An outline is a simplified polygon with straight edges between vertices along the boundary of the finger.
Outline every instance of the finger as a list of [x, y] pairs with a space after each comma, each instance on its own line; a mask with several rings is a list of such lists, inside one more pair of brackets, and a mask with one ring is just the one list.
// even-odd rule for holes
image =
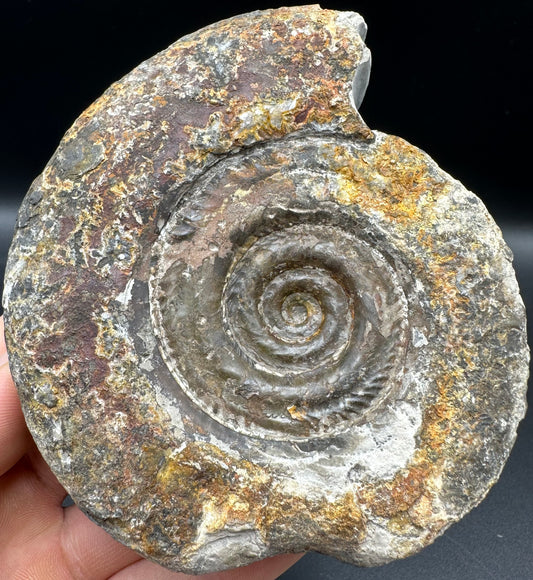
[[[112, 580], [143, 580], [147, 578], [151, 580], [184, 580], [192, 577], [179, 573], [173, 572], [149, 561], [143, 559], [123, 569], [109, 579]], [[195, 580], [199, 580], [203, 578], [202, 576], [194, 576]]]
[[105, 531], [92, 522], [75, 506], [63, 509], [57, 499], [57, 490], [52, 490], [37, 476], [29, 459], [25, 457], [0, 479], [0, 555], [6, 555], [6, 560], [0, 567], [0, 579], [4, 565], [11, 572], [6, 578], [23, 578], [32, 579], [41, 578], [77, 580], [105, 580], [119, 570], [140, 559], [139, 555], [121, 545], [110, 537]]
[[84, 580], [89, 578], [93, 580], [103, 580], [108, 578], [116, 572], [141, 559], [139, 555], [115, 540], [106, 532], [85, 516], [77, 506], [72, 506], [64, 509], [64, 518], [60, 538], [61, 549], [68, 568], [74, 580]]
[[17, 393], [10, 375], [4, 337], [4, 328], [3, 317], [0, 317], [0, 475], [6, 473], [27, 451], [32, 441], [26, 427]]
[[57, 492], [44, 485], [34, 471], [31, 463], [28, 458], [24, 457], [9, 471], [0, 478], [0, 546], [16, 546], [24, 544], [40, 535], [50, 532], [51, 527], [62, 522], [62, 512], [61, 505], [57, 498]]
[[25, 578], [51, 578], [75, 580], [105, 580], [117, 571], [138, 560], [140, 556], [112, 539], [105, 531], [92, 522], [75, 506], [64, 509], [60, 505], [66, 493], [35, 448], [0, 478], [0, 553], [8, 554], [9, 558], [5, 565], [10, 565]]
[[173, 572], [146, 560], [142, 560], [134, 564], [112, 576], [110, 580], [143, 580], [147, 578], [151, 580], [264, 580], [273, 580], [277, 578], [299, 560], [304, 554], [285, 554], [278, 556], [269, 558], [241, 568], [199, 576], [194, 576]]

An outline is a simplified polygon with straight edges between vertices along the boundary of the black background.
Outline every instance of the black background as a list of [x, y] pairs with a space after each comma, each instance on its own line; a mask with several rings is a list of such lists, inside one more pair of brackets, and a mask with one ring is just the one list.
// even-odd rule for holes
[[[370, 26], [366, 42], [373, 54], [373, 70], [361, 113], [369, 127], [399, 135], [428, 152], [446, 170], [479, 195], [502, 228], [516, 256], [516, 268], [529, 311], [533, 298], [533, 216], [530, 181], [532, 124], [533, 1], [510, 0], [506, 2], [398, 2], [387, 4], [378, 1], [322, 2], [323, 7], [359, 11]], [[0, 280], [17, 207], [33, 178], [42, 170], [62, 136], [77, 116], [112, 83], [139, 63], [183, 35], [215, 21], [246, 11], [298, 3], [188, 3], [173, 1], [10, 0], [0, 5], [0, 109], [2, 116], [0, 147]], [[316, 579], [485, 579], [490, 578], [533, 579], [533, 425], [529, 417], [520, 428], [518, 442], [501, 479], [484, 503], [418, 556], [378, 569], [358, 569], [321, 556], [310, 555], [284, 576], [284, 580]]]

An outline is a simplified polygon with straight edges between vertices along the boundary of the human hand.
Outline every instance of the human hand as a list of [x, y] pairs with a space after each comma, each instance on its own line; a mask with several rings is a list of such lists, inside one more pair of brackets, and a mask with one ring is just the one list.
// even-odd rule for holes
[[4, 337], [4, 319], [0, 316], [0, 580], [133, 580], [137, 579], [164, 580], [181, 580], [202, 578], [206, 580], [267, 580], [276, 578], [298, 560], [302, 555], [288, 554], [270, 558], [243, 568], [199, 577], [171, 572], [147, 560], [119, 543], [85, 516], [75, 505], [63, 508], [62, 503], [67, 494], [42, 458], [26, 427], [17, 394], [10, 375]]

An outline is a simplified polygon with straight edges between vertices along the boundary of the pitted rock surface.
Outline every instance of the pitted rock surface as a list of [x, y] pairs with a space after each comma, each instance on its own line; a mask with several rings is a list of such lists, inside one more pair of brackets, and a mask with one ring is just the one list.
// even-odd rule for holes
[[240, 566], [277, 553], [316, 550], [359, 565], [377, 565], [416, 553], [481, 501], [502, 470], [524, 413], [528, 363], [524, 311], [511, 263], [512, 256], [482, 201], [439, 168], [426, 154], [401, 139], [368, 129], [357, 110], [369, 79], [370, 53], [363, 43], [366, 27], [360, 15], [305, 6], [250, 13], [221, 22], [181, 39], [111, 86], [75, 123], [23, 201], [7, 268], [4, 301], [10, 363], [29, 427], [43, 455], [80, 508], [117, 539], [151, 559], [174, 570], [198, 574]]

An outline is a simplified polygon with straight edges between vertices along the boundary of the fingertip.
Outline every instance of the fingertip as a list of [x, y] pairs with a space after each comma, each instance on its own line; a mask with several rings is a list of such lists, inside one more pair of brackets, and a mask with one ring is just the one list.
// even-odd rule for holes
[[69, 568], [76, 578], [108, 578], [118, 571], [141, 559], [139, 555], [112, 538], [108, 533], [88, 518], [76, 505], [64, 509], [64, 518], [61, 536], [61, 544], [65, 560], [69, 562]]
[[8, 470], [25, 454], [29, 447], [31, 440], [24, 419], [18, 396], [10, 374], [7, 359], [7, 355], [4, 353], [0, 355], [0, 476]]
[[2, 314], [0, 317], [0, 363], [2, 359], [2, 354], [6, 352], [5, 335], [5, 331], [4, 318]]

